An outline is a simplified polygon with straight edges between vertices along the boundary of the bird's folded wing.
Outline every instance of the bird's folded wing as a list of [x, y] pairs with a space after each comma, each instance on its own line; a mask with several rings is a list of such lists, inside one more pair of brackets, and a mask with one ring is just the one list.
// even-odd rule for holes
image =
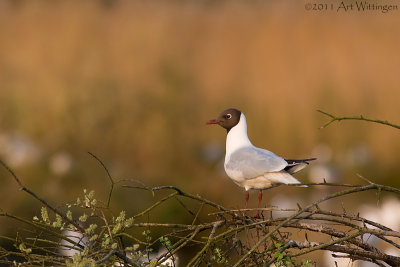
[[225, 167], [233, 171], [241, 173], [243, 178], [248, 179], [254, 178], [269, 172], [275, 172], [283, 170], [287, 166], [287, 162], [282, 158], [267, 150], [262, 149], [254, 147], [245, 147], [238, 150], [231, 154], [230, 158]]

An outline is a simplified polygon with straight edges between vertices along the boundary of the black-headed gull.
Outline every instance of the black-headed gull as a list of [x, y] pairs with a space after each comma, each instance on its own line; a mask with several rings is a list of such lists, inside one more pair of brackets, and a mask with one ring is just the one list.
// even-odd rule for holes
[[[236, 109], [232, 108], [223, 111], [216, 119], [210, 120], [206, 124], [217, 124], [227, 130], [226, 147], [226, 152], [224, 166], [227, 175], [238, 185], [245, 188], [246, 192], [245, 201], [245, 209], [247, 207], [249, 196], [248, 189], [256, 189], [260, 190], [258, 201], [258, 208], [259, 208], [262, 198], [262, 190], [280, 184], [301, 184], [298, 180], [291, 175], [297, 172], [309, 165], [308, 161], [315, 160], [315, 158], [304, 159], [300, 160], [291, 160], [285, 159], [276, 155], [270, 151], [256, 147], [251, 143], [247, 135], [247, 128], [246, 119], [243, 113]], [[259, 218], [259, 209], [256, 217]]]

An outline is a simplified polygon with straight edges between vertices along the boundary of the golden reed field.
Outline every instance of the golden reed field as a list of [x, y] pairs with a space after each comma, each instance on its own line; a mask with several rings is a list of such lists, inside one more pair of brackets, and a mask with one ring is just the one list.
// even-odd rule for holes
[[[100, 165], [87, 152], [91, 152], [103, 160], [116, 180], [137, 179], [149, 186], [172, 185], [203, 196], [230, 208], [242, 208], [244, 192], [228, 179], [223, 170], [225, 131], [218, 127], [206, 126], [204, 122], [215, 117], [225, 108], [237, 107], [246, 114], [250, 139], [255, 145], [267, 148], [287, 158], [318, 157], [318, 161], [297, 177], [304, 182], [325, 180], [346, 183], [365, 183], [357, 174], [379, 183], [399, 187], [400, 131], [386, 126], [358, 121], [343, 121], [318, 130], [329, 119], [315, 110], [320, 109], [339, 116], [361, 115], [400, 124], [400, 52], [400, 10], [384, 13], [376, 11], [307, 11], [303, 1], [168, 1], [1, 1], [0, 6], [0, 156], [30, 188], [47, 199], [60, 204], [74, 199], [83, 188], [94, 189], [99, 199], [106, 199], [110, 182]], [[2, 168], [0, 194], [2, 208], [18, 213], [29, 212], [36, 215], [38, 204], [19, 190], [8, 173]], [[278, 191], [304, 195], [305, 201], [320, 193], [317, 189], [282, 188], [265, 193], [265, 205], [273, 204]], [[137, 199], [130, 190], [117, 189], [114, 203], [130, 203], [129, 208], [135, 210], [152, 196]], [[251, 195], [250, 205], [255, 206], [256, 194]]]

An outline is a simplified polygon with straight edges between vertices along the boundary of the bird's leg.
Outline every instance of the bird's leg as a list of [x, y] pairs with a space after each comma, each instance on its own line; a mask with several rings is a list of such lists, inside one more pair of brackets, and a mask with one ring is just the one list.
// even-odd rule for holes
[[246, 215], [246, 211], [248, 204], [249, 196], [249, 192], [250, 191], [246, 190], [245, 195], [245, 210], [243, 214], [244, 215]]
[[258, 202], [257, 209], [258, 207], [257, 213], [255, 217], [256, 218], [260, 218], [260, 203], [261, 205], [263, 191], [261, 189], [258, 197]]

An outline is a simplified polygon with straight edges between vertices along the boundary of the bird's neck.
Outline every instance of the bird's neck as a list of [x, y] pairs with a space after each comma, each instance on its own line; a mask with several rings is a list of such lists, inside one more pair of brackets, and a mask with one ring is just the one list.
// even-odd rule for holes
[[226, 142], [226, 157], [230, 157], [231, 154], [236, 150], [240, 148], [248, 146], [252, 146], [252, 145], [247, 135], [247, 128], [246, 119], [245, 117], [242, 113], [238, 124], [230, 129], [227, 135]]

